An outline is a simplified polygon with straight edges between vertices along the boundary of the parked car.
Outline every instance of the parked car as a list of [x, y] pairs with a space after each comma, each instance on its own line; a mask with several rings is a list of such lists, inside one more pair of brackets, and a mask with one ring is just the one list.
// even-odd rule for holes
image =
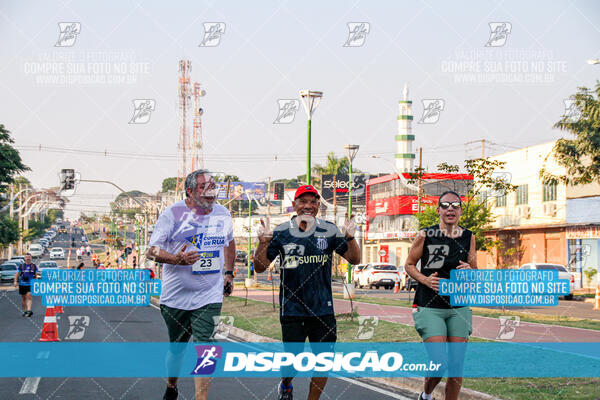
[[409, 276], [406, 281], [405, 288], [405, 290], [409, 291], [413, 290], [417, 291], [416, 290], [418, 286], [418, 281]]
[[42, 256], [45, 250], [45, 248], [40, 244], [31, 244], [29, 247], [29, 252], [33, 258], [38, 258]]
[[63, 259], [65, 258], [65, 254], [63, 249], [58, 247], [54, 247], [50, 252], [50, 259]]
[[569, 290], [569, 294], [563, 297], [567, 300], [572, 300], [573, 296], [573, 292], [575, 287], [574, 275], [569, 272], [564, 265], [557, 264], [543, 263], [527, 263], [523, 265], [522, 264], [521, 269], [549, 270], [558, 270], [558, 279], [566, 279], [570, 281]]
[[10, 263], [13, 263], [19, 266], [23, 265], [25, 263], [24, 258], [23, 256], [16, 256], [7, 261]]
[[241, 250], [236, 250], [236, 256], [235, 260], [236, 262], [247, 263], [247, 253]]
[[6, 262], [1, 265], [0, 266], [0, 280], [3, 282], [13, 282], [18, 270], [18, 265], [14, 263]]
[[374, 285], [378, 290], [381, 285], [387, 289], [392, 289], [396, 282], [400, 283], [401, 279], [396, 266], [391, 264], [383, 263], [374, 263], [366, 265], [368, 266], [362, 270], [359, 277], [359, 287], [367, 287], [372, 288]]
[[358, 264], [352, 267], [351, 275], [352, 283], [353, 281], [355, 287], [357, 287], [359, 283], [359, 279], [361, 271], [368, 265], [366, 264]]

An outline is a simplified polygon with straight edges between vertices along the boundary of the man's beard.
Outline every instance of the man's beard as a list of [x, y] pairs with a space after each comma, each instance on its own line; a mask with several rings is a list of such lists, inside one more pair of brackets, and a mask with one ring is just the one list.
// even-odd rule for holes
[[206, 200], [206, 198], [202, 197], [198, 198], [193, 198], [193, 200], [194, 206], [204, 213], [210, 213], [212, 210], [216, 199], [210, 200]]

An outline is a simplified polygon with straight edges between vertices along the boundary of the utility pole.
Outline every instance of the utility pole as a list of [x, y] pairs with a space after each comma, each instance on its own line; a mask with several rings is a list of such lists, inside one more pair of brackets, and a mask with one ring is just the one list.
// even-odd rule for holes
[[228, 178], [227, 183], [226, 198], [229, 204], [228, 203], [229, 208], [229, 212], [231, 215], [232, 207], [232, 203], [233, 202], [229, 201], [230, 188], [231, 182], [230, 183], [230, 178]]
[[[10, 186], [11, 193], [10, 198], [11, 200], [9, 204], [9, 216], [11, 220], [12, 220], [14, 209], [13, 205], [14, 191], [14, 186], [12, 183]], [[9, 243], [8, 248], [8, 259], [11, 259], [13, 254], [13, 245]]]
[[469, 141], [471, 142], [466, 142], [465, 145], [475, 144], [476, 143], [480, 143], [481, 149], [481, 153], [480, 158], [485, 158], [485, 147], [486, 139], [479, 139], [481, 140]]
[[270, 211], [271, 193], [271, 179], [272, 178], [268, 177], [267, 190], [267, 217], [271, 218], [270, 217]]
[[422, 174], [423, 176], [422, 167], [422, 147], [419, 147], [419, 160], [418, 181], [418, 213], [422, 212], [421, 211], [422, 190]]
[[485, 158], [485, 139], [481, 139], [481, 158]]

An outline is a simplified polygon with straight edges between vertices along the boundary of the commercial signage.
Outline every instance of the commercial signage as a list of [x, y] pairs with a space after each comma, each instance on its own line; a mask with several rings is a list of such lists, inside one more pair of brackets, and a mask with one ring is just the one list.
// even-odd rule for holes
[[252, 198], [257, 200], [265, 198], [266, 188], [266, 184], [262, 182], [230, 182], [228, 191], [228, 182], [217, 182], [218, 196], [218, 200], [225, 200], [229, 199], [242, 200], [248, 200], [248, 192]]
[[[331, 203], [333, 201], [334, 193], [334, 188], [336, 195], [336, 202], [341, 203], [348, 202], [348, 195], [350, 187], [348, 175], [337, 175], [327, 174], [322, 176], [322, 192], [321, 194], [324, 200]], [[360, 174], [353, 174], [352, 191], [352, 203], [358, 205], [365, 205], [366, 183], [369, 179], [376, 177], [376, 175]]]
[[567, 228], [566, 233], [566, 239], [595, 239], [600, 238], [600, 224], [595, 226], [581, 227], [577, 227]]
[[[397, 196], [388, 198], [369, 201], [367, 204], [367, 216], [372, 217], [378, 215], [395, 215], [416, 214], [418, 211], [418, 196]], [[421, 208], [437, 205], [437, 197], [430, 197], [426, 196], [426, 197], [421, 198]]]

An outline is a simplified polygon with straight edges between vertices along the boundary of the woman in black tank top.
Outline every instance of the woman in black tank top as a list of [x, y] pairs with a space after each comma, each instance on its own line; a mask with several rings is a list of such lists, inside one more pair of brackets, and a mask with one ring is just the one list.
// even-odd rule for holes
[[[415, 321], [415, 327], [425, 343], [456, 342], [467, 342], [472, 329], [472, 315], [469, 307], [453, 307], [448, 296], [439, 296], [438, 291], [439, 279], [449, 279], [451, 269], [467, 269], [476, 268], [476, 258], [475, 239], [471, 231], [461, 228], [458, 224], [462, 211], [461, 197], [455, 192], [447, 191], [440, 196], [437, 209], [440, 220], [439, 224], [420, 230], [410, 250], [405, 267], [407, 273], [418, 282], [413, 309], [413, 317]], [[443, 361], [443, 368], [450, 364], [449, 377], [446, 384], [445, 399], [450, 400], [457, 399], [462, 383], [462, 377], [452, 375], [453, 371], [461, 371], [464, 353], [454, 351], [460, 345], [453, 345], [447, 354], [439, 354], [439, 345], [428, 346], [431, 359]], [[419, 400], [432, 400], [431, 394], [441, 380], [442, 370], [439, 376], [425, 377], [424, 392], [420, 395]], [[420, 271], [415, 267], [419, 262], [421, 266]], [[432, 354], [431, 348], [436, 348], [436, 354]]]

